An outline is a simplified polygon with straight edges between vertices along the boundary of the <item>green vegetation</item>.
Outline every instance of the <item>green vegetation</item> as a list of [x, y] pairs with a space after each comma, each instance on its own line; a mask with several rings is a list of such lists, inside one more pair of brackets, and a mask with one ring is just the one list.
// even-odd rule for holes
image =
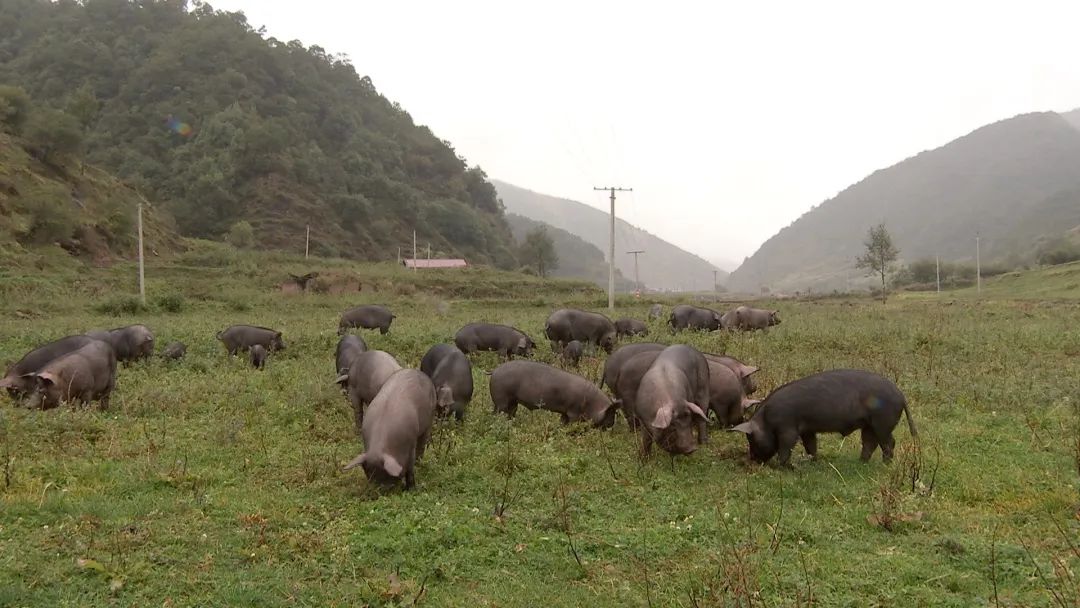
[[0, 4], [0, 118], [0, 129], [19, 135], [38, 160], [53, 165], [79, 158], [113, 173], [174, 216], [183, 235], [224, 240], [239, 221], [251, 224], [259, 247], [303, 251], [306, 225], [312, 228], [311, 250], [321, 255], [380, 260], [395, 259], [397, 248], [411, 240], [412, 230], [438, 250], [477, 263], [515, 268], [512, 240], [493, 186], [479, 167], [469, 167], [448, 142], [416, 123], [404, 109], [381, 95], [369, 78], [359, 76], [347, 58], [330, 54], [322, 48], [268, 38], [251, 28], [242, 15], [213, 10], [208, 4], [178, 0], [87, 0], [83, 1], [7, 0]]
[[887, 296], [887, 287], [886, 280], [893, 263], [897, 259], [899, 252], [893, 244], [891, 237], [885, 225], [880, 224], [870, 228], [866, 239], [864, 243], [866, 250], [864, 254], [856, 259], [855, 266], [880, 276], [882, 302], [886, 302]]
[[[539, 339], [545, 317], [555, 306], [601, 307], [602, 293], [593, 286], [486, 270], [411, 272], [392, 264], [368, 264], [235, 250], [219, 243], [193, 241], [182, 255], [150, 259], [148, 311], [137, 313], [111, 299], [133, 292], [134, 266], [79, 267], [76, 282], [61, 273], [8, 275], [0, 284], [0, 361], [15, 359], [38, 342], [91, 328], [146, 321], [156, 332], [159, 345], [178, 339], [188, 344], [188, 357], [175, 365], [157, 361], [121, 368], [112, 410], [32, 412], [0, 403], [0, 606], [152, 605], [589, 606], [873, 606], [1074, 606], [1079, 597], [1071, 575], [1080, 565], [1070, 546], [1077, 534], [1080, 347], [1080, 310], [1074, 304], [1031, 301], [938, 302], [896, 298], [885, 305], [856, 301], [778, 302], [785, 324], [766, 333], [679, 335], [704, 350], [729, 352], [761, 367], [762, 393], [815, 370], [848, 365], [876, 370], [896, 379], [908, 396], [922, 440], [918, 452], [902, 423], [897, 430], [899, 456], [892, 465], [858, 462], [858, 437], [822, 436], [819, 462], [797, 455], [795, 472], [744, 463], [745, 440], [720, 431], [691, 458], [637, 460], [634, 438], [621, 421], [610, 433], [560, 425], [551, 413], [522, 411], [512, 423], [492, 414], [485, 371], [499, 363], [491, 353], [474, 359], [477, 391], [464, 425], [441, 423], [418, 471], [416, 492], [380, 492], [340, 466], [360, 451], [345, 400], [331, 380], [338, 313], [364, 301], [391, 305], [398, 317], [389, 335], [364, 334], [368, 342], [414, 367], [429, 345], [448, 340], [460, 325], [473, 320], [513, 323]], [[272, 356], [264, 373], [225, 355], [213, 333], [237, 321], [283, 329], [288, 350]], [[318, 271], [323, 293], [283, 290], [288, 274]], [[581, 373], [597, 378], [602, 360], [584, 361]], [[646, 339], [673, 340], [659, 321]], [[620, 309], [644, 319], [647, 302]], [[555, 361], [545, 344], [537, 357]]]
[[938, 256], [944, 261], [974, 264], [976, 232], [980, 232], [983, 262], [998, 262], [1012, 270], [1036, 264], [1057, 263], [1074, 259], [1075, 247], [1059, 256], [1063, 235], [1080, 229], [1080, 176], [1075, 169], [1080, 160], [1080, 131], [1064, 117], [1054, 113], [1032, 113], [990, 124], [936, 149], [925, 152], [878, 171], [809, 211], [767, 241], [731, 275], [727, 286], [740, 292], [756, 293], [762, 285], [777, 291], [846, 289], [851, 275], [851, 260], [861, 253], [860, 243], [853, 235], [861, 234], [867, 226], [886, 222], [897, 247], [910, 257], [905, 262]]
[[[646, 251], [640, 258], [640, 279], [648, 288], [687, 291], [709, 291], [713, 290], [714, 266], [705, 260], [619, 218], [617, 211], [616, 226], [616, 241], [618, 248], [615, 257], [616, 268], [626, 277], [634, 277], [634, 258], [624, 252], [631, 249]], [[492, 180], [508, 212], [567, 231], [604, 252], [608, 249], [610, 226], [610, 214], [582, 203], [538, 193], [496, 180]], [[728, 275], [723, 271], [717, 271], [717, 280], [723, 283]], [[606, 286], [607, 274], [605, 269], [601, 280]], [[633, 289], [633, 282], [624, 283], [629, 289]], [[588, 278], [586, 274], [574, 274], [575, 277]]]
[[547, 277], [549, 273], [558, 268], [560, 261], [553, 242], [545, 226], [539, 226], [526, 234], [519, 250], [519, 257], [525, 262], [532, 265], [535, 269], [537, 275], [541, 277]]

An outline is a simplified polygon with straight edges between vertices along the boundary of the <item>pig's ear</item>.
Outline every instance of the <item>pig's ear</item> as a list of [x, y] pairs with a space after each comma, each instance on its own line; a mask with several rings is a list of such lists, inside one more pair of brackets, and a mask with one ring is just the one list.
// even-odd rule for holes
[[403, 468], [401, 464], [392, 456], [384, 454], [382, 466], [385, 471], [392, 477], [398, 477], [402, 474]]
[[741, 370], [741, 377], [746, 377], [751, 375], [759, 371], [760, 369], [759, 367], [753, 366], [742, 365]]
[[358, 466], [362, 465], [367, 459], [367, 453], [365, 452], [357, 456], [344, 467], [344, 470], [349, 470]]
[[518, 344], [518, 348], [520, 349], [524, 349], [528, 348], [528, 339], [527, 337], [523, 337], [519, 340]]
[[335, 384], [339, 384], [340, 385], [346, 383], [348, 380], [348, 375], [347, 373], [343, 373], [337, 377], [334, 382]]
[[56, 378], [54, 374], [50, 372], [42, 372], [44, 373], [32, 374], [37, 380], [41, 385], [48, 386], [56, 384]]
[[729, 430], [733, 432], [740, 432], [748, 435], [752, 434], [753, 430], [753, 422], [744, 422], [733, 427]]
[[760, 403], [760, 400], [746, 398], [744, 397], [741, 404], [744, 411]]
[[687, 407], [692, 414], [701, 417], [707, 421], [708, 417], [702, 409], [698, 405], [688, 401], [685, 402]]
[[667, 428], [671, 424], [674, 413], [674, 408], [672, 404], [667, 404], [658, 409], [654, 418], [651, 424], [654, 428], [661, 429]]

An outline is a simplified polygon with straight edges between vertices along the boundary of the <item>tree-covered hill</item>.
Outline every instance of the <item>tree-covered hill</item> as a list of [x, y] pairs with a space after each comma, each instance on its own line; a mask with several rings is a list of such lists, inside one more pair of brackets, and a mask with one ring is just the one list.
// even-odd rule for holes
[[214, 11], [209, 5], [181, 0], [5, 0], [0, 3], [0, 82], [24, 88], [34, 101], [77, 121], [86, 162], [104, 167], [171, 212], [184, 235], [218, 238], [243, 219], [254, 227], [259, 247], [303, 250], [306, 226], [311, 225], [313, 253], [372, 259], [392, 259], [415, 230], [423, 241], [479, 263], [515, 266], [512, 239], [494, 188], [479, 167], [471, 167], [426, 127], [416, 125], [406, 111], [380, 94], [368, 77], [360, 77], [348, 60], [319, 48], [273, 39], [252, 28], [241, 14]]
[[[608, 267], [605, 256], [598, 248], [579, 237], [559, 228], [509, 212], [507, 218], [516, 241], [522, 244], [527, 233], [541, 227], [545, 228], [558, 256], [558, 265], [551, 273], [554, 277], [583, 279], [593, 282], [605, 288], [608, 283]], [[626, 292], [631, 291], [635, 288], [632, 276], [628, 279], [616, 268], [616, 290]]]
[[1080, 132], [1069, 123], [1077, 118], [1048, 112], [1022, 115], [988, 125], [939, 148], [922, 153], [873, 174], [812, 209], [767, 241], [730, 276], [728, 284], [732, 289], [755, 292], [761, 287], [784, 290], [812, 289], [845, 289], [850, 279], [862, 280], [863, 272], [854, 269], [854, 261], [863, 250], [863, 239], [869, 227], [885, 222], [904, 262], [940, 256], [943, 261], [974, 262], [976, 233], [980, 234], [982, 261], [1013, 267], [1030, 263], [1080, 224]]

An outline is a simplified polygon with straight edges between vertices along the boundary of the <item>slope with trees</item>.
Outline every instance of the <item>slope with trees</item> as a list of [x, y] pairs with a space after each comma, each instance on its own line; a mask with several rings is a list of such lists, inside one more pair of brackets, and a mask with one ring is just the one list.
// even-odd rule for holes
[[[551, 271], [551, 276], [563, 278], [576, 278], [590, 281], [606, 288], [608, 280], [608, 267], [605, 256], [598, 248], [578, 237], [564, 230], [512, 213], [507, 213], [507, 219], [515, 239], [519, 243], [524, 244], [527, 235], [540, 228], [544, 229], [553, 246], [558, 259], [558, 266]], [[616, 270], [616, 290], [625, 292], [634, 290], [633, 281], [626, 278], [620, 271]], [[531, 261], [519, 255], [520, 263], [528, 265]]]
[[811, 210], [767, 241], [731, 275], [728, 286], [741, 291], [757, 291], [762, 285], [781, 290], [846, 288], [850, 279], [862, 277], [852, 266], [862, 247], [860, 237], [869, 225], [886, 223], [897, 247], [908, 261], [940, 255], [942, 261], [974, 261], [976, 232], [981, 234], [983, 262], [1033, 263], [1042, 242], [1056, 240], [1080, 223], [1080, 133], [1058, 113], [1036, 113], [1017, 116], [981, 128], [942, 147], [922, 153], [872, 175]]
[[[705, 260], [616, 217], [616, 266], [624, 276], [632, 277], [634, 272], [634, 258], [624, 252], [633, 249], [640, 249], [646, 252], [640, 256], [640, 280], [650, 288], [670, 290], [712, 290], [715, 270], [718, 281], [723, 282], [728, 275]], [[579, 202], [541, 194], [500, 181], [492, 180], [507, 212], [520, 215], [566, 231], [583, 239], [601, 251], [607, 252], [610, 226], [609, 214]]]
[[347, 58], [330, 54], [320, 47], [276, 40], [252, 28], [241, 14], [214, 11], [208, 4], [183, 0], [87, 0], [83, 1], [7, 0], [0, 4], [0, 82], [21, 87], [38, 104], [81, 135], [87, 160], [112, 172], [172, 212], [183, 234], [223, 239], [239, 221], [251, 224], [257, 247], [303, 250], [306, 225], [312, 225], [312, 253], [390, 260], [416, 229], [420, 239], [476, 262], [515, 267], [512, 240], [493, 187], [479, 167], [469, 167], [453, 148], [377, 91], [370, 78], [359, 76]]

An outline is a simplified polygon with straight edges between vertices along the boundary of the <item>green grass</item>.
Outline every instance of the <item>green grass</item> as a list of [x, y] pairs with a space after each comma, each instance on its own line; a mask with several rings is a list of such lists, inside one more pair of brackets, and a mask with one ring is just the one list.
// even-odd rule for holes
[[[857, 437], [822, 436], [819, 462], [797, 453], [795, 471], [746, 464], [743, 437], [714, 431], [710, 444], [689, 458], [638, 460], [634, 440], [622, 421], [609, 433], [559, 425], [556, 415], [524, 411], [511, 423], [492, 413], [484, 371], [499, 363], [490, 353], [474, 360], [477, 390], [464, 425], [440, 424], [417, 473], [417, 490], [380, 492], [340, 466], [359, 452], [346, 401], [331, 382], [338, 312], [353, 303], [387, 302], [398, 315], [390, 335], [365, 334], [368, 343], [415, 367], [426, 348], [472, 320], [513, 323], [539, 338], [548, 311], [567, 303], [600, 306], [596, 291], [482, 270], [457, 283], [446, 275], [406, 278], [393, 269], [314, 260], [308, 265], [369, 275], [373, 288], [357, 293], [292, 295], [275, 289], [280, 273], [306, 267], [304, 260], [272, 258], [265, 263], [151, 267], [151, 309], [135, 315], [101, 303], [120, 300], [99, 285], [129, 286], [127, 266], [103, 272], [39, 304], [35, 290], [15, 291], [0, 309], [0, 361], [13, 359], [38, 342], [76, 331], [140, 321], [155, 329], [160, 346], [177, 339], [189, 344], [187, 360], [171, 365], [158, 361], [121, 368], [112, 411], [0, 409], [0, 541], [0, 606], [404, 606], [749, 606], [804, 605], [835, 606], [993, 606], [994, 583], [1002, 606], [1056, 606], [1048, 590], [1080, 569], [1066, 542], [1077, 542], [1077, 409], [1080, 405], [1080, 307], [1071, 302], [959, 301], [949, 307], [923, 302], [777, 302], [784, 323], [768, 333], [678, 336], [712, 352], [726, 351], [761, 366], [762, 392], [816, 370], [845, 366], [874, 369], [896, 379], [908, 396], [921, 436], [922, 475], [913, 492], [908, 475], [916, 456], [904, 424], [896, 430], [901, 453], [892, 465], [859, 462]], [[281, 328], [288, 346], [259, 373], [226, 356], [213, 333], [236, 321]], [[582, 373], [597, 378], [601, 359], [588, 359]], [[179, 306], [154, 304], [162, 294], [180, 294]], [[1075, 586], [1060, 592], [1074, 606], [1080, 597]], [[673, 340], [658, 324], [649, 339]], [[647, 302], [625, 310], [643, 318]], [[870, 522], [892, 517], [890, 530]], [[495, 516], [507, 486], [508, 506]], [[537, 357], [554, 360], [545, 344]]]
[[[984, 279], [980, 293], [975, 286], [943, 292], [947, 297], [974, 298], [980, 297], [996, 299], [1049, 299], [1080, 300], [1080, 261], [1031, 270], [1012, 272]], [[935, 291], [905, 292], [903, 297], [914, 299], [929, 299], [938, 297]]]

